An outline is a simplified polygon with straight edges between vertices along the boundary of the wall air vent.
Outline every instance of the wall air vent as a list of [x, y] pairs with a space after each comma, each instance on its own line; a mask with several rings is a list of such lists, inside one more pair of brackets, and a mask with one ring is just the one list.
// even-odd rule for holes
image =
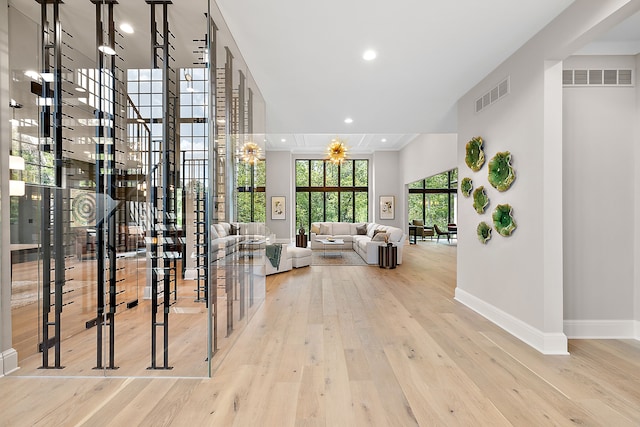
[[563, 70], [563, 86], [597, 86], [601, 87], [606, 86], [633, 86], [633, 75], [632, 70], [628, 69], [578, 69], [572, 70]]
[[490, 90], [481, 97], [476, 100], [475, 105], [475, 109], [476, 113], [479, 112], [490, 105], [509, 93], [509, 76], [497, 85]]

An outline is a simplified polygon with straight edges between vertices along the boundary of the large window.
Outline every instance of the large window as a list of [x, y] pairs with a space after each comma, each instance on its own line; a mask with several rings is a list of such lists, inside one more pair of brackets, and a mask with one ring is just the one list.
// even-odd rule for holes
[[239, 222], [265, 222], [266, 216], [266, 197], [265, 192], [266, 170], [264, 161], [260, 161], [253, 165], [243, 162], [238, 162], [237, 173], [237, 188], [238, 192], [237, 201], [237, 214]]
[[422, 219], [425, 225], [430, 226], [436, 224], [443, 229], [447, 229], [447, 224], [457, 222], [457, 183], [458, 177], [457, 168], [449, 171], [409, 184], [409, 221], [416, 219]]
[[296, 226], [309, 230], [311, 222], [330, 221], [359, 222], [368, 222], [368, 160], [346, 160], [340, 166], [323, 160], [296, 160]]

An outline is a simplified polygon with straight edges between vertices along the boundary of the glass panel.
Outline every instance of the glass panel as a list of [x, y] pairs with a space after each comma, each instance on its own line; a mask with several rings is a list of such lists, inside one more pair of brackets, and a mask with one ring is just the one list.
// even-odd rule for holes
[[338, 185], [338, 166], [332, 163], [328, 162], [325, 163], [326, 167], [326, 186], [329, 187], [337, 187]]
[[310, 225], [309, 222], [309, 192], [296, 192], [296, 224], [297, 228], [303, 227], [305, 230], [309, 230]]
[[[409, 194], [408, 199], [408, 220], [411, 221], [415, 219], [419, 220], [423, 220], [423, 194]], [[425, 224], [430, 225], [430, 222]]]
[[356, 207], [355, 218], [355, 222], [368, 222], [368, 193], [364, 192], [355, 192]]
[[354, 208], [353, 210], [354, 192], [340, 192], [340, 217], [339, 221], [348, 222], [354, 222]]
[[325, 221], [324, 212], [324, 193], [320, 192], [311, 192], [311, 222], [320, 222]]
[[353, 186], [354, 181], [353, 176], [353, 161], [347, 160], [340, 167], [340, 186], [345, 187], [349, 187]]
[[266, 194], [263, 192], [255, 192], [254, 195], [254, 222], [266, 222]]
[[368, 186], [368, 160], [355, 160], [355, 186]]
[[325, 192], [326, 198], [326, 214], [325, 221], [332, 222], [338, 222], [338, 192]]
[[425, 224], [429, 225], [436, 224], [442, 229], [446, 229], [447, 227], [449, 217], [448, 206], [448, 194], [427, 194], [426, 197], [425, 215], [426, 217]]
[[449, 173], [445, 172], [440, 174], [432, 176], [426, 179], [426, 188], [433, 189], [449, 189], [449, 179], [448, 174]]
[[239, 192], [237, 198], [238, 209], [237, 213], [239, 222], [251, 222], [251, 192]]
[[420, 181], [416, 181], [409, 184], [408, 187], [411, 189], [423, 189], [424, 187], [424, 180], [418, 180]]
[[296, 186], [309, 186], [309, 160], [296, 160]]
[[324, 186], [324, 161], [320, 160], [311, 160], [311, 181], [310, 185], [312, 186], [319, 187]]

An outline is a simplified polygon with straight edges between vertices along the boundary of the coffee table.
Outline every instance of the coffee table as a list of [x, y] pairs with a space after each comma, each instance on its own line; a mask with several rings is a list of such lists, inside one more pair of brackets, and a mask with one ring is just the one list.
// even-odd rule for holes
[[[332, 256], [337, 256], [342, 257], [342, 253], [341, 253], [340, 249], [344, 244], [344, 240], [342, 239], [335, 239], [329, 240], [325, 238], [326, 239], [317, 239], [317, 241], [323, 244], [323, 257]], [[327, 256], [327, 247], [331, 248], [333, 246], [337, 246], [339, 247], [337, 253], [331, 253]]]

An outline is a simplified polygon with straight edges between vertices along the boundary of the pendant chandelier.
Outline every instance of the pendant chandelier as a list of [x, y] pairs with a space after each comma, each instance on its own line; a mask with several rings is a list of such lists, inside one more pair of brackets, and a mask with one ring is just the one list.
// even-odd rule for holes
[[258, 144], [248, 141], [250, 142], [245, 142], [242, 146], [240, 150], [240, 154], [242, 161], [251, 165], [255, 165], [261, 158], [261, 149]]
[[347, 147], [343, 141], [338, 138], [331, 139], [332, 140], [327, 148], [327, 159], [334, 164], [339, 165], [345, 161], [347, 157]]

